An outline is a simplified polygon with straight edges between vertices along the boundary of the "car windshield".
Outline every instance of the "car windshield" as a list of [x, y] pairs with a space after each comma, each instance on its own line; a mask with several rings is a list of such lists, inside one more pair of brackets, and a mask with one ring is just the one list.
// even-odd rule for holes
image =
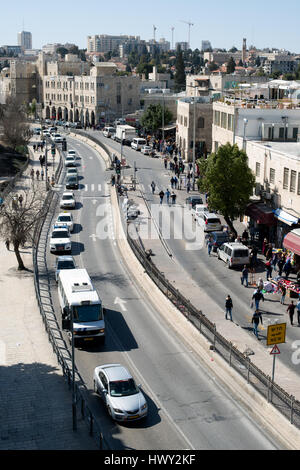
[[71, 220], [70, 216], [60, 216], [59, 218], [58, 216], [58, 221], [61, 222], [70, 222]]
[[61, 198], [64, 200], [72, 200], [73, 198], [73, 196], [69, 195], [65, 195]]
[[69, 238], [69, 234], [68, 231], [56, 231], [52, 233], [52, 238]]
[[191, 199], [190, 202], [194, 205], [201, 204], [203, 203], [202, 199]]
[[133, 379], [132, 378], [130, 379], [117, 381], [113, 381], [109, 383], [110, 391], [110, 395], [113, 397], [117, 397], [128, 396], [133, 395], [139, 393], [139, 392]]
[[220, 220], [217, 218], [209, 218], [208, 221], [208, 223], [216, 224], [220, 224]]
[[87, 305], [73, 306], [73, 311], [74, 319], [79, 322], [90, 322], [102, 320], [102, 309], [100, 304], [97, 304], [93, 305]]
[[248, 257], [249, 253], [248, 254], [248, 250], [239, 249], [234, 251], [234, 255], [235, 257], [240, 258]]
[[61, 270], [62, 269], [73, 269], [75, 268], [74, 263], [73, 261], [69, 260], [67, 261], [59, 261], [57, 264], [57, 269]]

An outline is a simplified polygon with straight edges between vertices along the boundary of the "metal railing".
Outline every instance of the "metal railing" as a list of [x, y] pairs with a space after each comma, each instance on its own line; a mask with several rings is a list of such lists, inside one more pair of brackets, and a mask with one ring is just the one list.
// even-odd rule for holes
[[[198, 309], [173, 286], [159, 270], [141, 247], [139, 243], [130, 236], [130, 231], [125, 230], [128, 242], [136, 257], [143, 267], [149, 276], [161, 291], [173, 304], [198, 330], [211, 344], [214, 351], [219, 354], [222, 358], [264, 397], [270, 403], [287, 418], [298, 428], [300, 428], [300, 402], [284, 390], [267, 375], [255, 365], [253, 364], [248, 356], [242, 353], [230, 342], [223, 337], [217, 330], [216, 325], [209, 320], [202, 311]], [[117, 192], [117, 196], [121, 215], [120, 201], [120, 197]], [[122, 215], [122, 224], [127, 224]]]
[[[39, 220], [35, 228], [33, 236], [33, 251], [32, 251], [34, 271], [34, 282], [36, 295], [39, 308], [48, 337], [63, 373], [71, 391], [72, 385], [72, 359], [70, 351], [65, 342], [56, 316], [51, 293], [50, 278], [48, 270], [46, 257], [47, 253], [47, 242], [51, 224], [58, 200], [59, 196], [57, 192], [50, 190], [45, 199], [43, 212], [45, 216]], [[89, 392], [75, 365], [75, 384], [76, 406], [76, 414], [81, 420], [85, 422], [89, 435], [93, 437], [99, 449], [109, 449], [108, 443], [104, 436], [102, 429], [90, 406], [88, 397]], [[63, 164], [63, 157], [60, 151], [60, 160], [55, 175], [56, 182], [59, 180]]]

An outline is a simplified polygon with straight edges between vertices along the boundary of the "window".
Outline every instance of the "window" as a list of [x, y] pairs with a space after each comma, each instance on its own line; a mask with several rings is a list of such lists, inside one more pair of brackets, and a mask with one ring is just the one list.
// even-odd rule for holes
[[184, 126], [187, 127], [187, 118], [185, 115], [184, 120]]
[[233, 116], [232, 114], [228, 114], [228, 130], [233, 131]]
[[260, 163], [256, 162], [256, 177], [260, 177]]
[[270, 184], [275, 184], [275, 169], [271, 168], [270, 169]]
[[221, 127], [225, 129], [227, 128], [227, 114], [222, 112], [221, 115]]
[[214, 114], [214, 123], [216, 126], [220, 126], [220, 111], [215, 111]]
[[284, 128], [282, 127], [280, 128], [279, 129], [279, 139], [284, 139]]
[[284, 168], [283, 181], [283, 189], [288, 189], [289, 177], [289, 170], [288, 168]]
[[293, 139], [298, 140], [298, 128], [293, 128]]
[[294, 193], [296, 189], [296, 173], [297, 175], [296, 171], [292, 170], [291, 171], [290, 188], [290, 192], [293, 192]]
[[300, 195], [300, 173], [298, 173], [298, 187], [297, 194]]
[[205, 121], [203, 117], [199, 117], [198, 119], [197, 126], [199, 129], [203, 129], [205, 124]]

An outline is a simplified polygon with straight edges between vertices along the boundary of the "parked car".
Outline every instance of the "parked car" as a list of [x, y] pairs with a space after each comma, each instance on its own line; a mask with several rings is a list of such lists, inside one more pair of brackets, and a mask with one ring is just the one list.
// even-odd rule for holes
[[133, 138], [132, 142], [131, 143], [131, 148], [138, 151], [142, 149], [147, 143], [146, 139], [142, 138]]
[[67, 226], [71, 232], [73, 231], [74, 227], [73, 217], [71, 213], [63, 212], [58, 215], [56, 222], [56, 224], [63, 224]]
[[51, 234], [50, 241], [50, 251], [51, 253], [60, 252], [66, 252], [70, 253], [71, 251], [71, 245], [70, 234], [69, 230], [67, 226], [55, 226], [54, 224], [53, 230]]
[[110, 138], [114, 133], [115, 135], [116, 129], [113, 127], [106, 127], [108, 126], [104, 127], [103, 131], [103, 135], [108, 138]]
[[226, 242], [220, 246], [217, 251], [218, 253], [218, 259], [223, 260], [226, 264], [229, 269], [233, 267], [238, 266], [248, 265], [250, 261], [249, 256], [249, 248], [244, 245], [240, 243], [236, 242]]
[[63, 208], [67, 209], [71, 208], [75, 208], [76, 204], [75, 197], [73, 192], [64, 192], [60, 201], [60, 207]]
[[199, 205], [203, 205], [203, 201], [201, 197], [196, 195], [193, 195], [186, 198], [186, 204], [190, 210], [196, 206], [197, 204]]
[[76, 165], [76, 157], [71, 155], [68, 155], [65, 159], [65, 166], [68, 167], [75, 167]]
[[67, 170], [67, 171], [66, 177], [73, 176], [77, 176], [78, 178], [78, 171], [77, 167], [69, 167]]
[[55, 279], [57, 283], [58, 281], [58, 277], [61, 270], [68, 269], [76, 269], [76, 267], [75, 262], [73, 257], [68, 255], [62, 255], [64, 256], [59, 256], [56, 258], [55, 275]]
[[78, 177], [77, 175], [71, 175], [67, 177], [66, 182], [66, 189], [78, 189], [79, 186]]
[[76, 151], [72, 149], [69, 149], [67, 153], [67, 156], [74, 156], [75, 158], [76, 154]]
[[213, 213], [206, 212], [202, 212], [197, 219], [198, 224], [203, 228], [204, 232], [220, 231], [222, 230], [222, 226], [221, 221], [217, 215]]
[[213, 231], [207, 235], [207, 237], [211, 237], [211, 240], [213, 244], [213, 248], [211, 249], [215, 252], [217, 252], [218, 248], [220, 248], [222, 245], [223, 244], [229, 241], [229, 237], [228, 232], [224, 231]]
[[95, 368], [93, 377], [94, 391], [100, 396], [104, 403], [109, 414], [113, 420], [120, 421], [132, 421], [139, 420], [146, 417], [148, 412], [148, 406], [145, 398], [139, 386], [137, 386], [132, 376], [126, 368], [119, 364], [106, 364]]
[[207, 206], [204, 204], [196, 204], [191, 210], [192, 216], [195, 221], [197, 221], [198, 217], [204, 212], [209, 212]]
[[150, 155], [152, 150], [152, 148], [150, 146], [146, 145], [144, 145], [141, 149], [141, 153], [145, 155]]

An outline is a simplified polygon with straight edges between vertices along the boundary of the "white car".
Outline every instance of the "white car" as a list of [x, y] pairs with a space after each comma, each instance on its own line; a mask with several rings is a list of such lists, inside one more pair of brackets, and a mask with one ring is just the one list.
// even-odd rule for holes
[[69, 230], [66, 226], [62, 227], [54, 226], [54, 228], [51, 235], [50, 242], [50, 251], [51, 253], [60, 252], [66, 252], [70, 253], [71, 251], [71, 245], [70, 234]]
[[199, 216], [205, 212], [209, 213], [207, 206], [203, 204], [198, 204], [193, 207], [192, 206], [191, 212], [192, 216], [195, 221], [198, 221]]
[[56, 258], [55, 271], [55, 279], [57, 283], [59, 274], [60, 271], [66, 269], [76, 269], [76, 267], [75, 262], [73, 257], [69, 255], [62, 255], [64, 256], [59, 256]]
[[68, 176], [77, 176], [78, 178], [78, 169], [75, 167], [68, 167], [66, 175], [66, 178], [68, 178]]
[[65, 191], [67, 192], [64, 192], [60, 201], [60, 207], [66, 209], [75, 208], [76, 204], [74, 193], [70, 191]]
[[64, 212], [59, 214], [55, 223], [56, 224], [63, 224], [67, 226], [69, 228], [70, 232], [73, 232], [74, 228], [74, 224], [73, 217], [71, 213]]
[[68, 156], [76, 156], [76, 151], [72, 149], [69, 149], [67, 153]]
[[54, 133], [54, 137], [53, 139], [55, 143], [62, 143], [63, 141], [63, 139], [61, 135], [56, 133], [55, 135]]
[[150, 146], [146, 145], [144, 145], [141, 149], [141, 153], [145, 155], [150, 155], [150, 154], [152, 150], [152, 148]]
[[221, 231], [223, 227], [219, 218], [216, 214], [203, 211], [204, 212], [200, 213], [197, 219], [198, 224], [203, 228], [204, 232], [219, 231]]
[[118, 421], [135, 421], [146, 417], [148, 412], [148, 406], [145, 397], [129, 372], [125, 367], [119, 364], [109, 364], [95, 367], [93, 379], [95, 392], [100, 395], [112, 419]]
[[70, 155], [65, 158], [65, 166], [68, 167], [72, 167], [76, 166], [76, 157], [75, 157], [71, 155]]

